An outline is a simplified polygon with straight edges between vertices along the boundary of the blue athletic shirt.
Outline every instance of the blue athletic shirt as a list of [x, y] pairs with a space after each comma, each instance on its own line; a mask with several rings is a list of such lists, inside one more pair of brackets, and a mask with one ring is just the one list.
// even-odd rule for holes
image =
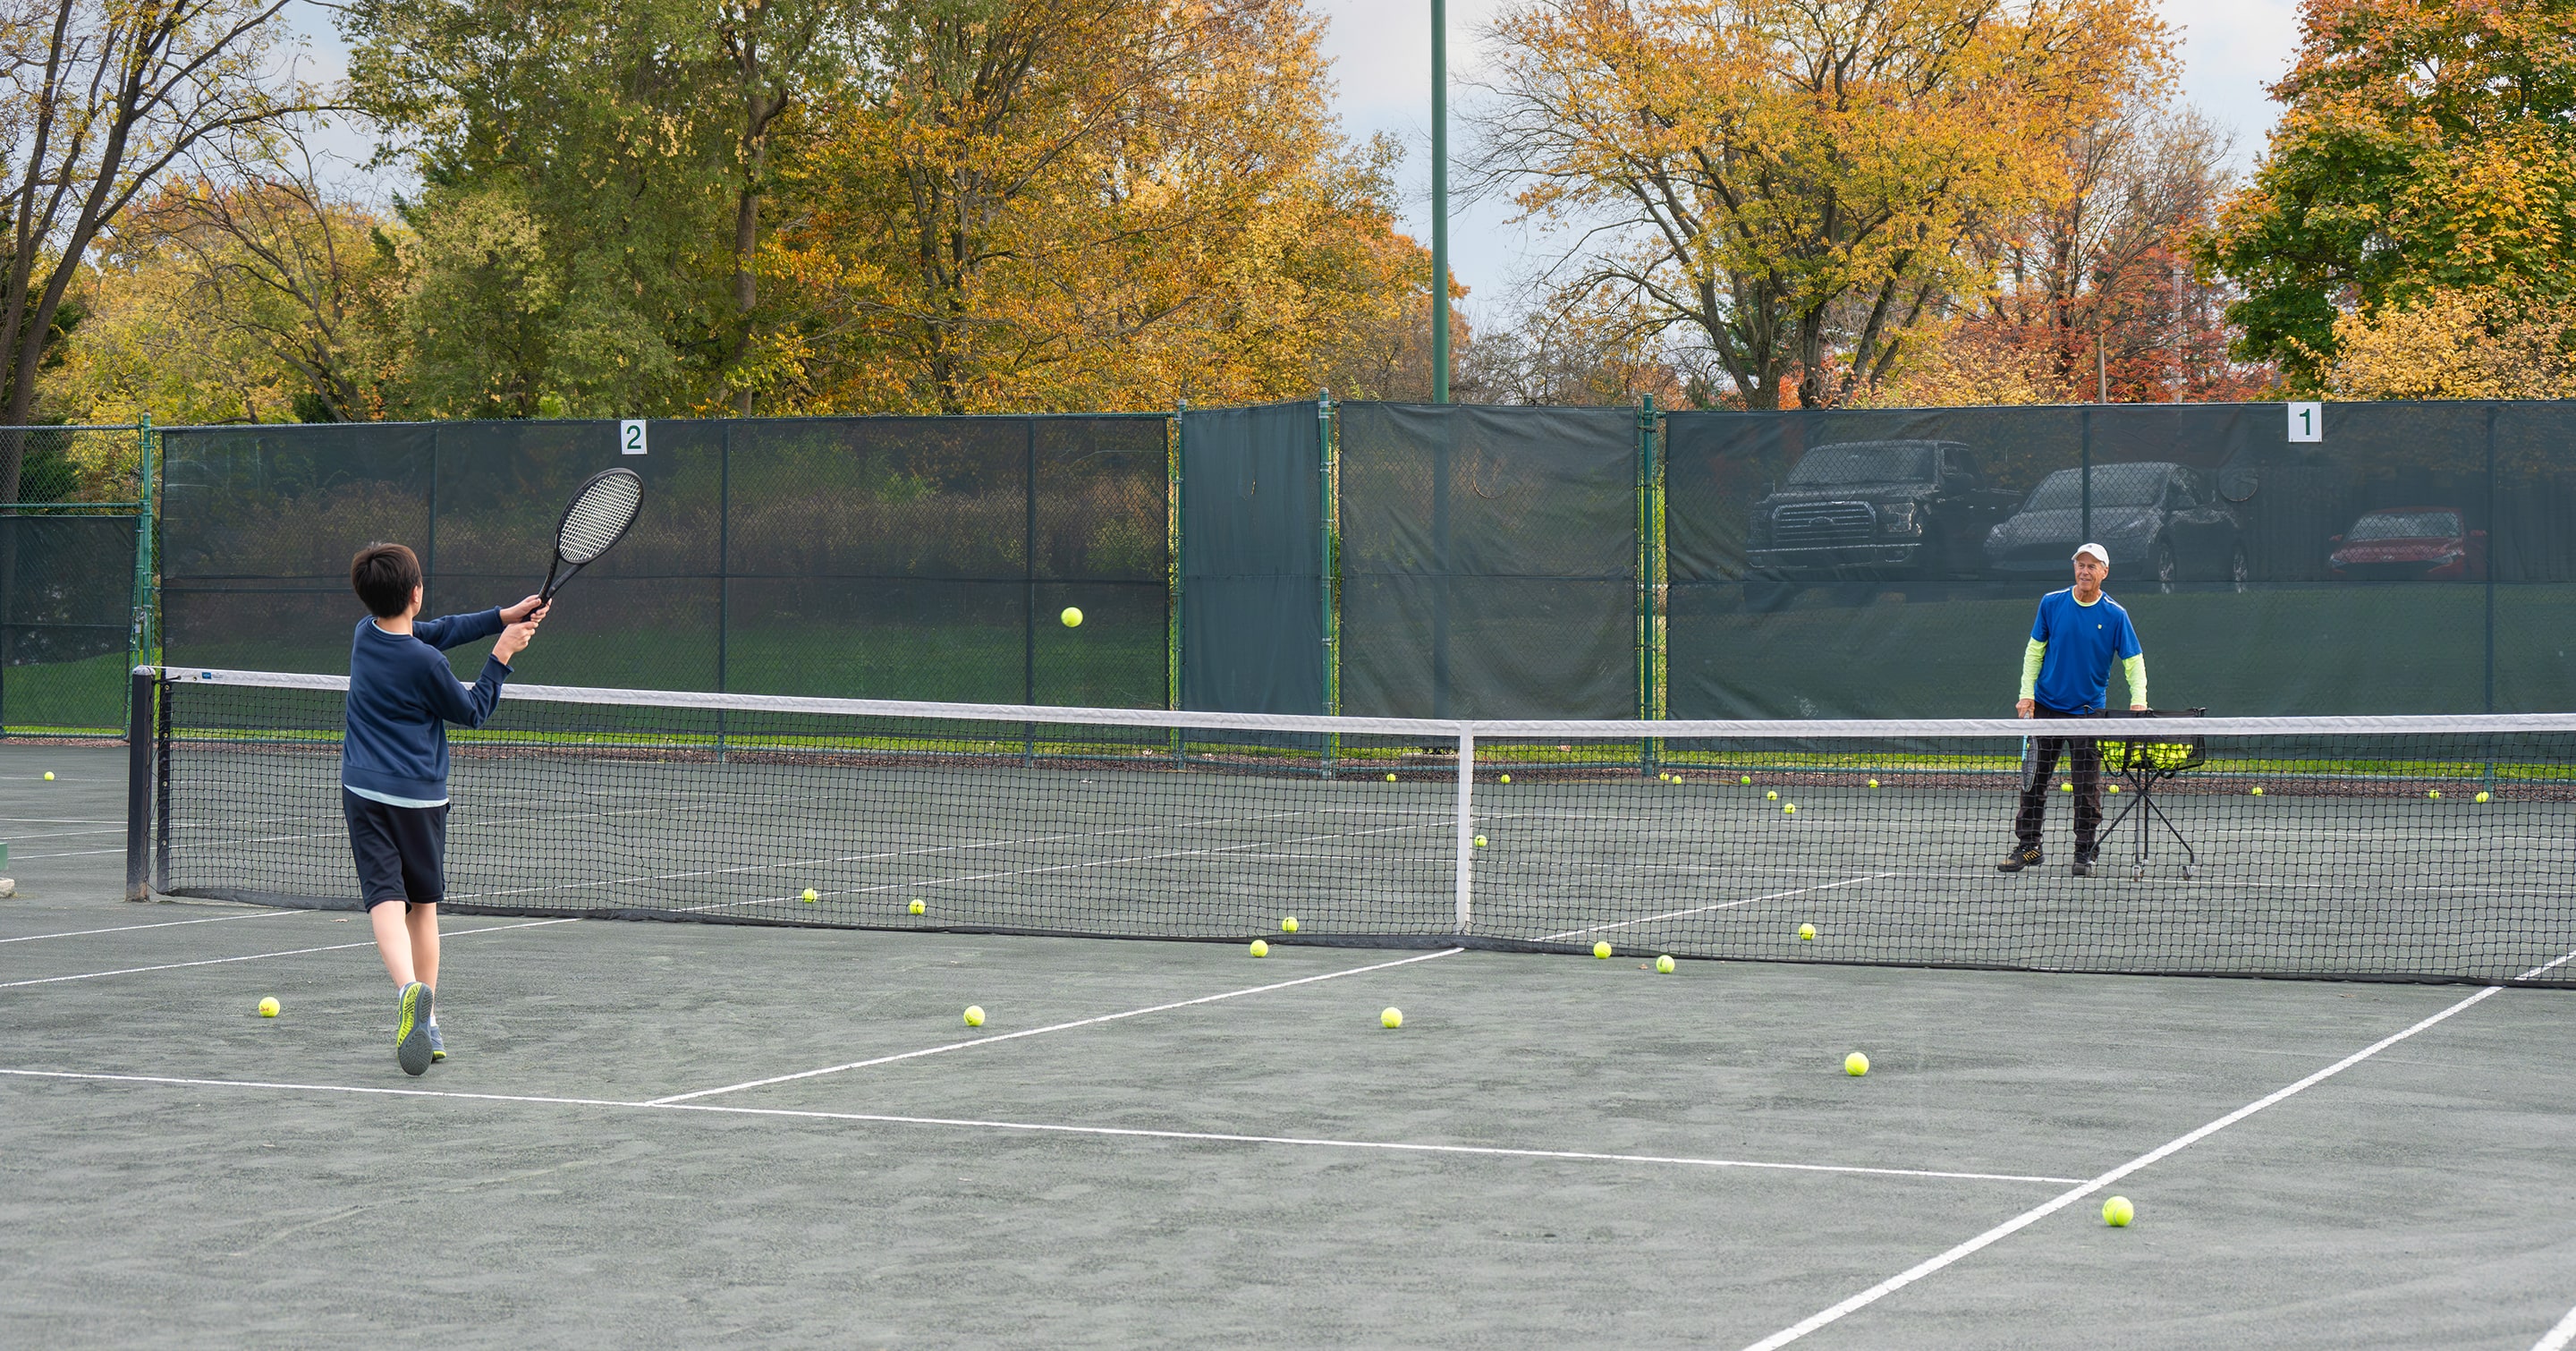
[[2030, 636], [2032, 642], [2046, 645], [2032, 697], [2041, 705], [2060, 714], [2083, 714], [2104, 708], [2110, 669], [2114, 661], [2142, 657], [2142, 648], [2126, 611], [2105, 593], [2089, 607], [2075, 600], [2071, 588], [2046, 594], [2040, 601]]
[[371, 617], [360, 619], [353, 638], [343, 754], [343, 785], [359, 796], [397, 806], [430, 807], [446, 804], [449, 751], [444, 726], [447, 721], [477, 728], [490, 717], [511, 667], [489, 656], [471, 688], [458, 682], [441, 651], [500, 633], [504, 626], [498, 609], [415, 622], [411, 635], [387, 633]]

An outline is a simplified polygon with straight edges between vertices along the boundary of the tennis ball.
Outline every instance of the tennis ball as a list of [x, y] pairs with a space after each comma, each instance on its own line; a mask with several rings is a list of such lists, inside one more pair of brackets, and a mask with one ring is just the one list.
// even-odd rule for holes
[[1480, 834], [1473, 837], [1473, 842], [1474, 846], [1479, 848], [1486, 847], [1488, 842], [1486, 836]]
[[1382, 1027], [1389, 1029], [1401, 1028], [1403, 1018], [1400, 1009], [1393, 1007], [1387, 1007], [1380, 1013], [1380, 1020]]
[[908, 910], [911, 915], [922, 915], [926, 913], [926, 905], [923, 899], [915, 898], [909, 902]]
[[50, 771], [46, 771], [43, 775], [44, 781], [55, 781], [55, 774]]
[[1847, 1055], [1843, 1063], [1846, 1073], [1854, 1078], [1865, 1075], [1869, 1069], [1869, 1061], [1864, 1054], [1856, 1051]]
[[1867, 786], [1872, 789], [1880, 787], [1879, 781], [1873, 778], [1868, 781]]
[[275, 1018], [280, 1014], [281, 1005], [275, 997], [263, 997], [257, 1006], [258, 1015], [264, 1018]]
[[1255, 958], [1265, 958], [1269, 952], [1269, 945], [1263, 939], [1254, 939], [1249, 946], [1249, 954]]
[[1282, 919], [1280, 926], [1283, 932], [1294, 933], [1299, 930], [1299, 920], [1294, 916], [1287, 916]]
[[1066, 628], [1078, 628], [1083, 621], [1083, 614], [1080, 609], [1073, 607], [1067, 607], [1060, 613], [1060, 620]]
[[2102, 1209], [2102, 1216], [2105, 1223], [2112, 1227], [2127, 1227], [2132, 1221], [2135, 1213], [2133, 1204], [2124, 1196], [2113, 1196], [2106, 1200]]
[[810, 904], [817, 903], [819, 899], [818, 891], [810, 887], [803, 890], [800, 899], [805, 903]]
[[2065, 781], [2061, 781], [2060, 788], [2060, 792], [2072, 792], [2072, 782]]
[[1597, 941], [1593, 948], [1593, 955], [1598, 959], [1606, 960], [1613, 955], [1613, 950], [1611, 945], [1605, 941]]
[[2438, 799], [2442, 796], [2440, 790], [2436, 789], [2428, 790], [2428, 798], [2433, 799]]
[[2490, 794], [2484, 790], [2475, 795], [2474, 801], [2478, 803], [2487, 803], [2490, 799]]
[[2253, 796], [2260, 796], [2264, 795], [2264, 788], [2258, 785], [2251, 788], [2250, 793]]
[[1387, 782], [1395, 782], [1397, 779], [1397, 775], [1391, 772], [1385, 776]]
[[1500, 782], [1508, 785], [1511, 781], [1511, 776], [1507, 773], [1500, 776]]
[[1795, 803], [1787, 803], [1783, 807], [1784, 814], [1795, 814], [1798, 809]]
[[1749, 785], [1751, 781], [1749, 775], [1740, 777], [1739, 781], [1740, 785]]
[[1766, 791], [1766, 800], [1773, 801], [1777, 801], [1779, 796], [1776, 790]]
[[1658, 777], [1660, 781], [1671, 782], [1672, 776], [1668, 773], [1659, 773]]
[[1669, 954], [1658, 956], [1654, 965], [1656, 972], [1664, 974], [1672, 974], [1676, 969], [1676, 962]]
[[1802, 923], [1797, 932], [1798, 938], [1802, 941], [1813, 941], [1816, 937], [1817, 931], [1812, 923]]
[[972, 1027], [979, 1027], [984, 1024], [986, 1017], [985, 1011], [979, 1006], [969, 1006], [964, 1013], [964, 1020], [966, 1025]]
[[2117, 784], [2105, 785], [2105, 792], [2109, 794], [2115, 795], [2121, 792]]

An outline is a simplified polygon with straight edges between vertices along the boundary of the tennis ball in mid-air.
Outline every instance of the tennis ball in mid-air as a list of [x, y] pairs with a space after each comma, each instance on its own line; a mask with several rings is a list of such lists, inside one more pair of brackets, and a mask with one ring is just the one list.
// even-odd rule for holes
[[2071, 792], [2073, 786], [2071, 782], [2061, 781], [2060, 788], [2060, 792]]
[[1613, 955], [1613, 950], [1611, 945], [1605, 941], [1597, 941], [1593, 948], [1593, 955], [1598, 959], [1606, 960]]
[[1387, 1007], [1381, 1011], [1380, 1019], [1382, 1027], [1390, 1029], [1399, 1028], [1402, 1024], [1403, 1016], [1399, 1008]]
[[964, 1013], [964, 1020], [966, 1025], [972, 1027], [979, 1027], [983, 1025], [986, 1019], [985, 1011], [979, 1006], [969, 1006]]
[[1390, 771], [1385, 777], [1387, 782], [1395, 782], [1398, 776]]
[[926, 913], [926, 902], [919, 898], [914, 898], [909, 903], [908, 910], [911, 915], [922, 915]]
[[2115, 795], [2120, 792], [2118, 785], [2114, 784], [2105, 786], [2105, 792], [2109, 794]]
[[1671, 974], [1676, 970], [1675, 960], [1668, 955], [1659, 955], [1654, 964], [1655, 969], [1658, 973]]
[[257, 1009], [259, 1016], [266, 1018], [275, 1018], [280, 1014], [281, 1005], [275, 997], [264, 997], [259, 1002]]
[[1749, 785], [1751, 781], [1749, 775], [1744, 776], [1740, 776], [1739, 781], [1740, 785]]
[[2484, 790], [2475, 795], [2474, 801], [2478, 803], [2487, 803], [2490, 799], [2490, 794]]
[[1269, 945], [1263, 939], [1254, 939], [1249, 946], [1249, 954], [1255, 958], [1265, 958], [1269, 952]]
[[1766, 800], [1771, 801], [1777, 801], [1779, 796], [1776, 790], [1766, 791]]
[[2442, 795], [2439, 789], [2428, 790], [2428, 798], [2433, 799], [2439, 799]]
[[803, 890], [800, 897], [803, 902], [809, 904], [817, 903], [819, 899], [818, 891], [810, 887]]
[[1869, 1061], [1864, 1054], [1856, 1051], [1847, 1055], [1843, 1063], [1846, 1073], [1854, 1078], [1865, 1075], [1869, 1069]]
[[46, 771], [43, 775], [44, 781], [55, 781], [55, 774], [50, 771]]
[[1299, 920], [1294, 916], [1287, 916], [1282, 919], [1280, 927], [1284, 933], [1296, 933], [1299, 928]]
[[2133, 1204], [2124, 1196], [2113, 1196], [2106, 1200], [2102, 1209], [2102, 1216], [2105, 1223], [2112, 1227], [2127, 1227], [2132, 1221], [2135, 1213]]
[[1485, 847], [1488, 842], [1486, 836], [1480, 834], [1473, 837], [1473, 843], [1475, 847]]
[[1816, 937], [1817, 932], [1813, 923], [1802, 923], [1797, 932], [1798, 938], [1802, 941], [1813, 941]]
[[1787, 803], [1783, 807], [1784, 814], [1795, 814], [1798, 809], [1795, 803]]
[[1080, 609], [1073, 607], [1066, 607], [1060, 614], [1060, 620], [1066, 628], [1075, 628], [1080, 626], [1083, 621], [1083, 614]]

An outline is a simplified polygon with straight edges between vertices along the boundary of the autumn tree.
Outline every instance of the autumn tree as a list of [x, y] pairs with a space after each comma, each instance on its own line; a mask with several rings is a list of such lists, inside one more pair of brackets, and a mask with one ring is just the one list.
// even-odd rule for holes
[[2142, 0], [1527, 0], [1496, 23], [1493, 97], [1484, 119], [1480, 182], [1514, 188], [1527, 215], [1575, 229], [1580, 244], [1556, 274], [1568, 296], [1591, 296], [1608, 286], [1707, 347], [1743, 405], [1776, 408], [1793, 386], [1801, 405], [1830, 405], [1889, 371], [1909, 337], [1952, 295], [1982, 283], [1964, 248], [1977, 228], [2038, 201], [2066, 132], [2161, 88], [2172, 62], [2169, 35]]
[[2570, 294], [2576, 277], [2576, 10], [2560, 0], [2504, 0], [2474, 6], [2442, 0], [2304, 0], [2299, 60], [2272, 92], [2286, 107], [2250, 186], [2232, 202], [2202, 258], [2237, 281], [2246, 294], [2230, 309], [2247, 355], [2276, 361], [2309, 388], [2326, 383], [2345, 339], [2358, 331], [2343, 319], [2390, 309], [2457, 314], [2464, 296], [2484, 326], [2511, 327], [2527, 307]]

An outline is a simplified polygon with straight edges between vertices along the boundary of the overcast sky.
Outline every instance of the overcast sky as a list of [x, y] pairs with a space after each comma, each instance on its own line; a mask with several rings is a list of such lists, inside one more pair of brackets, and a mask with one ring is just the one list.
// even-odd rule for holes
[[[1380, 131], [1394, 135], [1407, 151], [1402, 178], [1405, 228], [1428, 245], [1429, 0], [1307, 0], [1309, 10], [1328, 22], [1324, 49], [1334, 62], [1338, 110], [1345, 132], [1357, 141]], [[2275, 112], [2264, 88], [2286, 71], [2296, 46], [2295, 0], [2163, 0], [2165, 16], [2183, 32], [2182, 98], [2234, 134], [2240, 167], [2261, 151]], [[1508, 203], [1485, 203], [1453, 213], [1452, 268], [1471, 293], [1466, 312], [1481, 323], [1510, 318], [1517, 285], [1554, 256], [1547, 241], [1511, 224]], [[1473, 76], [1487, 23], [1511, 0], [1450, 0], [1448, 11], [1453, 88], [1453, 142], [1464, 132], [1457, 124], [1458, 104], [1473, 93], [1453, 86]], [[312, 74], [335, 78], [344, 70], [345, 53], [322, 6], [299, 7]], [[364, 138], [346, 130], [328, 143], [343, 159], [364, 160], [371, 146]]]

